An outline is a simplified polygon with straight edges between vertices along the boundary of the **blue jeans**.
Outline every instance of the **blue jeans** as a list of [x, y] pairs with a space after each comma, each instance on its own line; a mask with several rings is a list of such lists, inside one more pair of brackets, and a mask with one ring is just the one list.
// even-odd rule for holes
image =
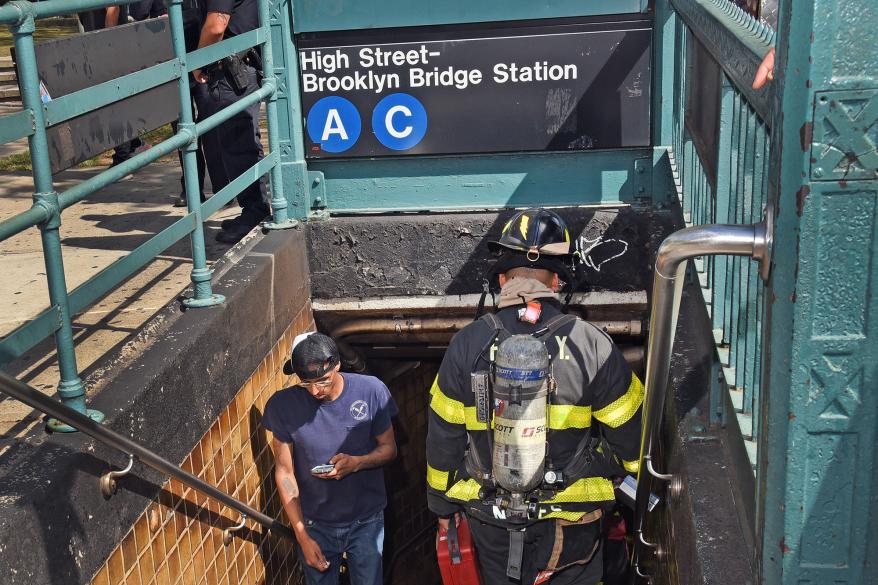
[[[347, 565], [350, 572], [351, 585], [383, 585], [382, 562], [384, 531], [384, 518], [383, 510], [345, 526], [328, 525], [312, 520], [305, 520], [306, 529], [310, 537], [316, 541], [327, 560], [331, 565], [324, 573], [309, 566], [302, 560], [302, 565], [307, 585], [337, 585], [339, 581], [339, 569], [341, 562], [342, 553], [347, 553]], [[303, 560], [302, 549], [297, 546], [299, 558]]]

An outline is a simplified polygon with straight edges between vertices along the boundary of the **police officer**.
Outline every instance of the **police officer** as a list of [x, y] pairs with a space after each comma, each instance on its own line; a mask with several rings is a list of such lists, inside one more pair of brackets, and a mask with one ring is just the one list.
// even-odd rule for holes
[[[483, 581], [492, 585], [509, 583], [596, 584], [601, 580], [600, 518], [614, 503], [614, 478], [638, 470], [643, 387], [607, 334], [583, 320], [564, 314], [557, 292], [571, 288], [574, 278], [571, 262], [573, 249], [569, 230], [559, 215], [545, 209], [530, 209], [516, 214], [506, 225], [499, 240], [489, 245], [501, 254], [487, 277], [500, 287], [499, 312], [478, 319], [454, 335], [431, 391], [427, 448], [428, 505], [444, 528], [460, 512], [466, 516], [472, 533]], [[492, 458], [500, 425], [488, 422], [489, 417], [499, 418], [506, 404], [496, 398], [496, 387], [489, 381], [486, 391], [483, 376], [497, 371], [493, 364], [500, 341], [521, 333], [542, 340], [548, 353], [550, 378], [545, 427], [521, 433], [529, 441], [537, 434], [546, 432], [541, 452], [546, 472], [539, 486], [519, 499], [526, 504], [517, 510], [492, 473]], [[487, 390], [490, 413], [478, 414]]]
[[[256, 103], [204, 135], [203, 145], [207, 166], [214, 192], [218, 192], [230, 182], [259, 161], [263, 157], [258, 121], [260, 104]], [[192, 73], [197, 85], [195, 95], [199, 121], [207, 118], [257, 90], [259, 86], [258, 70], [260, 66], [258, 52], [251, 50], [242, 55], [235, 55]], [[201, 48], [250, 31], [259, 26], [257, 0], [202, 0], [203, 23], [197, 48]], [[222, 222], [222, 230], [215, 239], [225, 243], [236, 243], [269, 214], [264, 178], [260, 178], [241, 192], [237, 199], [243, 211], [239, 217]]]

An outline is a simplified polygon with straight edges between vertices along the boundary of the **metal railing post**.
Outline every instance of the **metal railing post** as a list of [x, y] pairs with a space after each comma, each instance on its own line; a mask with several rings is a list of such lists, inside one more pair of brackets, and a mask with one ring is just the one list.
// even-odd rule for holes
[[226, 298], [222, 295], [213, 293], [211, 283], [212, 270], [207, 267], [205, 243], [196, 156], [198, 141], [193, 118], [191, 95], [189, 83], [190, 76], [186, 67], [186, 51], [182, 10], [182, 0], [171, 0], [169, 6], [169, 16], [174, 55], [181, 63], [181, 76], [178, 82], [178, 89], [180, 105], [179, 131], [189, 133], [190, 140], [182, 150], [184, 185], [188, 211], [195, 214], [196, 227], [190, 235], [193, 265], [191, 276], [195, 296], [183, 300], [183, 305], [191, 308], [212, 306], [222, 303]]
[[[86, 408], [85, 387], [79, 375], [75, 351], [69, 302], [60, 239], [61, 212], [57, 193], [54, 189], [42, 101], [40, 94], [40, 83], [34, 48], [35, 14], [34, 6], [29, 2], [11, 2], [19, 11], [21, 16], [18, 22], [11, 27], [15, 45], [18, 75], [24, 108], [32, 111], [34, 122], [34, 134], [29, 138], [34, 184], [33, 204], [47, 211], [47, 219], [39, 225], [51, 305], [58, 308], [60, 319], [55, 335], [60, 378], [58, 394], [66, 405], [98, 422], [103, 421], [104, 413]], [[55, 419], [49, 419], [48, 426], [51, 430], [61, 432], [74, 432], [74, 428]]]
[[[278, 129], [278, 109], [277, 105], [279, 88], [277, 77], [284, 74], [283, 70], [277, 71], [274, 66], [273, 43], [270, 27], [271, 18], [270, 13], [269, 0], [258, 0], [259, 14], [259, 26], [266, 31], [265, 40], [262, 46], [262, 56], [264, 80], [275, 84], [275, 91], [271, 93], [266, 104], [268, 143], [270, 153], [280, 152], [280, 141]], [[281, 166], [279, 161], [273, 166], [270, 173], [272, 220], [263, 223], [264, 229], [289, 229], [299, 223], [289, 216], [289, 206], [284, 194]]]
[[[315, 216], [314, 209], [325, 209], [327, 204], [321, 172], [309, 171], [305, 160], [304, 129], [300, 98], [298, 55], [293, 34], [292, 13], [293, 0], [269, 0], [269, 18], [272, 47], [273, 74], [277, 79], [277, 99], [279, 144], [280, 176], [283, 183], [283, 193], [288, 206], [286, 210], [287, 217], [299, 220], [305, 220]], [[316, 215], [326, 216], [322, 211]]]
[[647, 360], [641, 443], [641, 462], [636, 495], [635, 516], [635, 531], [642, 546], [653, 549], [659, 545], [645, 541], [643, 532], [651, 489], [649, 476], [665, 481], [671, 481], [674, 476], [657, 472], [653, 465], [653, 446], [661, 427], [670, 372], [670, 363], [687, 261], [698, 256], [730, 255], [751, 257], [761, 263], [760, 273], [765, 279], [770, 261], [773, 218], [771, 208], [767, 208], [764, 221], [754, 225], [702, 225], [686, 228], [673, 233], [661, 244], [656, 258], [651, 307], [651, 323], [647, 345]]

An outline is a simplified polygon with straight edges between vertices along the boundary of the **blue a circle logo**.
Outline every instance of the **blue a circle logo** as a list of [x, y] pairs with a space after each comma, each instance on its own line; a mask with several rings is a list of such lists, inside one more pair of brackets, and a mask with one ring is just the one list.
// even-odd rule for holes
[[319, 144], [322, 150], [332, 153], [338, 153], [346, 151], [356, 143], [361, 133], [362, 123], [359, 113], [353, 103], [344, 98], [336, 96], [329, 96], [321, 99], [314, 104], [307, 115], [306, 121], [308, 135], [312, 142]]
[[428, 124], [426, 111], [421, 102], [409, 94], [401, 93], [395, 93], [385, 97], [378, 103], [373, 111], [372, 120], [372, 127], [376, 137], [382, 145], [392, 150], [401, 151], [410, 149], [417, 145], [425, 136]]

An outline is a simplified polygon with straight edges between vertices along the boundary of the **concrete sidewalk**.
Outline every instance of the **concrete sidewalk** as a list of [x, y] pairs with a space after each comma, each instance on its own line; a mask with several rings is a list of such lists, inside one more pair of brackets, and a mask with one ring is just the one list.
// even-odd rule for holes
[[[63, 212], [61, 232], [63, 254], [68, 292], [184, 215], [185, 209], [172, 207], [172, 201], [180, 192], [180, 168], [175, 160], [154, 163], [138, 172], [133, 179], [113, 184]], [[121, 349], [159, 309], [178, 296], [190, 284], [191, 254], [189, 239], [185, 238], [165, 251], [126, 282], [73, 320], [78, 365], [84, 379], [89, 383], [90, 368], [104, 355]], [[0, 307], [0, 337], [48, 309], [49, 301], [39, 230], [32, 228], [0, 244]], [[53, 339], [51, 338], [3, 369], [16, 377], [50, 394], [55, 393], [59, 379]], [[30, 174], [5, 172], [0, 179], [0, 222], [30, 208], [33, 185]], [[0, 449], [39, 421], [39, 416], [28, 407], [9, 399], [0, 399]], [[240, 208], [235, 204], [220, 211], [205, 224], [205, 234], [209, 264], [221, 257], [230, 246], [215, 241], [220, 220], [237, 216]], [[56, 175], [56, 189], [60, 192], [99, 173], [103, 169], [72, 169]], [[92, 383], [89, 393], [97, 390]]]

